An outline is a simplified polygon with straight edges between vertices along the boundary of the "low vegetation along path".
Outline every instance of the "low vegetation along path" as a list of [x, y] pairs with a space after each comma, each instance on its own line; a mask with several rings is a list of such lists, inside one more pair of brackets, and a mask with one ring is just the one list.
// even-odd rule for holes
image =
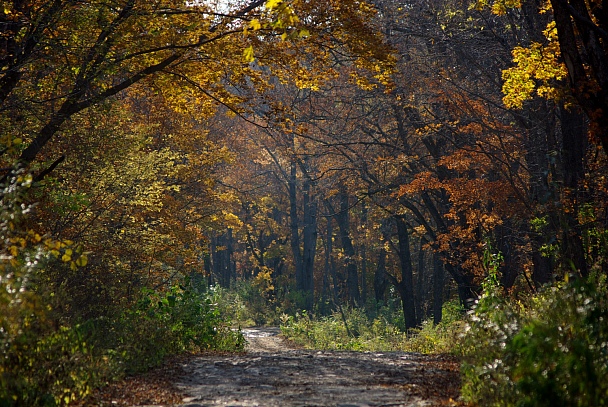
[[244, 331], [248, 343], [245, 354], [220, 356], [216, 355], [197, 356], [182, 362], [183, 376], [176, 378], [176, 386], [184, 396], [181, 407], [235, 406], [338, 406], [342, 407], [377, 406], [418, 406], [457, 405], [452, 400], [458, 396], [458, 365], [448, 358], [423, 356], [419, 354], [392, 352], [313, 351], [296, 349], [279, 336], [279, 328], [253, 328]]

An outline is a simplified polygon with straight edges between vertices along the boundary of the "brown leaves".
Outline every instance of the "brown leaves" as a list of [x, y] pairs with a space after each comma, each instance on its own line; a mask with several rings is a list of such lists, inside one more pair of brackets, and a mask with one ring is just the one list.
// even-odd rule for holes
[[86, 400], [73, 405], [79, 407], [88, 405], [107, 406], [128, 406], [151, 405], [172, 405], [182, 403], [183, 395], [176, 387], [176, 378], [184, 374], [181, 365], [183, 357], [175, 357], [164, 362], [162, 366], [144, 374], [126, 378], [118, 382], [110, 384], [104, 388], [98, 389]]

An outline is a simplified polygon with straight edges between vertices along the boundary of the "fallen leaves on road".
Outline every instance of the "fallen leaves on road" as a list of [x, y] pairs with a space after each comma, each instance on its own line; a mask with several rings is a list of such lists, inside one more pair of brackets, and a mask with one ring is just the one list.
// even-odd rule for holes
[[171, 358], [165, 361], [161, 366], [143, 374], [126, 378], [116, 383], [112, 383], [105, 387], [97, 390], [88, 398], [76, 406], [97, 406], [101, 407], [116, 406], [163, 405], [170, 405], [182, 403], [183, 395], [174, 384], [175, 378], [183, 374], [181, 366], [184, 356]]

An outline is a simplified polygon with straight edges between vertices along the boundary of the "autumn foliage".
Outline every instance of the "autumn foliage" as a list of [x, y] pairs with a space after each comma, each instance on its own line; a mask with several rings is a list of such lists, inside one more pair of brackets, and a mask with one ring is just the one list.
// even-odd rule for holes
[[[479, 1], [472, 5], [461, 1], [357, 1], [251, 0], [226, 3], [134, 0], [75, 2], [34, 0], [6, 2], [0, 10], [0, 219], [1, 351], [10, 364], [0, 364], [2, 400], [8, 404], [65, 404], [88, 395], [92, 385], [159, 362], [166, 354], [211, 347], [235, 349], [242, 345], [215, 304], [218, 291], [231, 289], [232, 308], [245, 297], [257, 312], [247, 318], [257, 323], [278, 323], [282, 314], [332, 315], [348, 325], [345, 309], [371, 316], [388, 315], [403, 332], [441, 323], [443, 303], [452, 299], [469, 309], [484, 292], [488, 276], [496, 281], [500, 295], [519, 296], [539, 291], [543, 285], [606, 273], [606, 91], [605, 14], [595, 2]], [[43, 368], [32, 362], [47, 353]], [[58, 369], [45, 373], [59, 359]]]

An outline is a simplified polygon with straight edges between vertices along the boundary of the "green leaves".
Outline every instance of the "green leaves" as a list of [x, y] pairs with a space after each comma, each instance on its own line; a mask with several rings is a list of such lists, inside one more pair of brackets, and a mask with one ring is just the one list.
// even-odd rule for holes
[[606, 405], [607, 384], [602, 379], [608, 375], [608, 330], [604, 321], [608, 316], [608, 292], [605, 276], [591, 278], [588, 282], [579, 281], [561, 286], [547, 287], [540, 293], [522, 304], [501, 297], [495, 292], [482, 297], [471, 317], [465, 342], [468, 346], [468, 354], [464, 366], [463, 395], [469, 401], [489, 406], [599, 406]]

